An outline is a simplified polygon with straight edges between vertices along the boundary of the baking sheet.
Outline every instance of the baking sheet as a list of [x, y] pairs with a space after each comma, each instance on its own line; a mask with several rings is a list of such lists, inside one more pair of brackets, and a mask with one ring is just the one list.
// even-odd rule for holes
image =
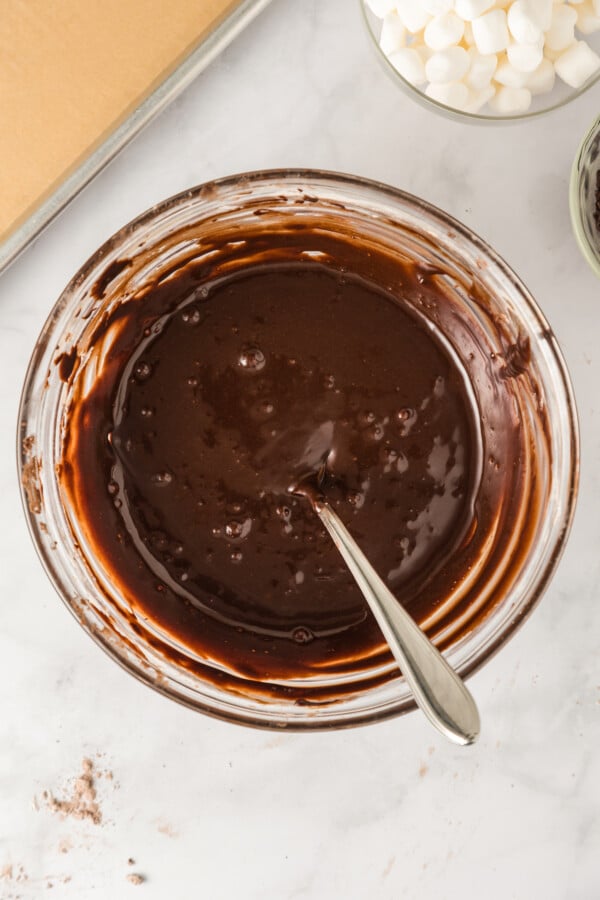
[[[255, 16], [267, 6], [270, 0], [213, 0], [204, 4], [203, 12], [211, 15], [214, 25], [205, 31], [194, 45], [191, 34], [192, 47], [182, 59], [174, 59], [167, 76], [157, 84], [150, 83], [141, 99], [115, 126], [108, 134], [102, 135], [95, 145], [92, 138], [90, 152], [77, 161], [56, 184], [49, 183], [48, 190], [39, 192], [39, 200], [26, 209], [26, 215], [6, 232], [0, 244], [0, 273], [66, 205], [140, 130], [189, 84], [245, 27]], [[38, 21], [33, 22], [30, 16], [37, 0], [12, 0], [13, 24], [23, 28], [40, 26]], [[3, 15], [4, 34], [0, 34], [5, 48], [10, 46], [10, 16]], [[2, 84], [0, 81], [0, 112], [10, 110], [11, 97], [5, 90], [2, 98]], [[14, 61], [5, 57], [4, 62], [8, 76], [14, 75]], [[11, 118], [3, 115], [3, 129]], [[18, 184], [18, 174], [15, 169], [15, 183]], [[219, 5], [224, 14], [219, 15]], [[127, 9], [124, 2], [120, 9]]]

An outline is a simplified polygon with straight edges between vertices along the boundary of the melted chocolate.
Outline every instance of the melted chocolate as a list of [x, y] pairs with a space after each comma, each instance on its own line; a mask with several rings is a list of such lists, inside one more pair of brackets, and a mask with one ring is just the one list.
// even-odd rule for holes
[[212, 661], [243, 677], [268, 682], [365, 669], [389, 660], [389, 652], [365, 602], [306, 497], [293, 493], [301, 479], [321, 471], [323, 492], [402, 604], [422, 623], [434, 616], [438, 630], [465, 612], [469, 596], [446, 612], [444, 604], [474, 564], [498, 519], [504, 476], [495, 456], [484, 467], [481, 422], [468, 374], [451, 345], [417, 308], [444, 303], [436, 278], [406, 263], [374, 258], [351, 275], [339, 261], [341, 242], [320, 237], [318, 255], [305, 256], [306, 235], [260, 236], [246, 247], [244, 265], [205, 265], [191, 261], [114, 308], [96, 328], [91, 352], [109, 338], [110, 352], [100, 351], [95, 381], [75, 380], [65, 430], [61, 482], [81, 534], [101, 568], [103, 578], [118, 591], [141, 628], [157, 629], [198, 660]]

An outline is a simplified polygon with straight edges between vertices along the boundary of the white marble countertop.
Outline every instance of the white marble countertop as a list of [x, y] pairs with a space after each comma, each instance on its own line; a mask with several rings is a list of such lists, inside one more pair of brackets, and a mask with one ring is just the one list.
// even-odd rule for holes
[[[0, 898], [57, 898], [191, 898], [255, 900], [484, 897], [488, 900], [592, 900], [600, 896], [600, 555], [600, 402], [600, 284], [586, 266], [571, 235], [567, 201], [568, 172], [579, 141], [598, 109], [598, 90], [543, 119], [507, 127], [478, 127], [447, 121], [411, 102], [386, 76], [372, 52], [356, 3], [348, 0], [276, 0], [236, 42], [102, 174], [0, 279], [0, 808]], [[253, 731], [214, 721], [169, 702], [125, 674], [96, 647], [62, 606], [35, 556], [21, 511], [14, 456], [19, 391], [33, 343], [54, 300], [81, 263], [113, 231], [155, 201], [201, 181], [242, 170], [281, 166], [323, 167], [369, 176], [407, 189], [446, 209], [490, 241], [527, 283], [558, 333], [574, 382], [583, 430], [581, 494], [574, 529], [561, 565], [540, 606], [516, 638], [470, 681], [484, 720], [481, 741], [467, 750], [448, 745], [417, 715], [351, 731], [305, 735]], [[59, 792], [87, 756], [99, 754], [115, 780], [99, 779], [102, 825], [62, 819], [31, 801], [46, 788]], [[134, 871], [147, 877], [138, 887], [125, 878]]]

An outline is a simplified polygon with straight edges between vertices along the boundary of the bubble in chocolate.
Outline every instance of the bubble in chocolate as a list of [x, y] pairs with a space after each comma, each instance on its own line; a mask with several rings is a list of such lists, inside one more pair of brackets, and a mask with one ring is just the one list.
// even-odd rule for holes
[[402, 436], [406, 436], [415, 424], [417, 420], [417, 411], [409, 407], [404, 407], [396, 412], [394, 419], [398, 432]]
[[173, 480], [173, 475], [167, 470], [165, 470], [160, 472], [152, 474], [151, 479], [152, 483], [161, 486], [167, 486], [171, 484]]
[[257, 372], [263, 369], [266, 361], [265, 356], [261, 349], [256, 346], [245, 346], [242, 350], [238, 358], [238, 364], [242, 369], [253, 372]]
[[224, 531], [227, 538], [231, 540], [241, 540], [247, 537], [251, 530], [252, 524], [252, 520], [247, 517], [244, 521], [234, 520], [229, 521], [225, 526]]
[[348, 503], [356, 509], [360, 509], [364, 505], [365, 499], [365, 494], [361, 491], [351, 491], [347, 496]]
[[275, 406], [270, 399], [261, 399], [251, 407], [251, 416], [257, 421], [264, 422], [271, 418], [275, 412]]
[[381, 423], [374, 423], [367, 428], [365, 433], [367, 438], [375, 442], [378, 442], [382, 440], [385, 434], [385, 429]]
[[112, 480], [107, 483], [107, 490], [109, 495], [113, 496], [117, 494], [119, 490], [119, 486], [117, 482]]
[[133, 373], [135, 378], [138, 382], [142, 382], [146, 381], [150, 377], [152, 373], [152, 369], [151, 365], [147, 361], [139, 360], [134, 367]]
[[292, 637], [295, 642], [299, 644], [305, 644], [310, 642], [314, 639], [315, 635], [310, 629], [304, 626], [297, 626], [292, 632]]
[[153, 416], [154, 412], [153, 408], [148, 406], [145, 406], [141, 408], [140, 413], [143, 418], [149, 418]]
[[494, 468], [498, 472], [500, 468], [500, 464], [496, 457], [492, 455], [490, 455], [488, 461], [490, 466]]
[[200, 311], [196, 308], [192, 306], [192, 307], [185, 308], [181, 314], [181, 319], [184, 324], [192, 326], [199, 324], [201, 319], [201, 315]]

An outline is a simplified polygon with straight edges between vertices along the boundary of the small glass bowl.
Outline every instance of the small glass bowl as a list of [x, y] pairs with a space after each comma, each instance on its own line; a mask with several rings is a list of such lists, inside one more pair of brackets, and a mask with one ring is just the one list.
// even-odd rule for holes
[[570, 179], [569, 194], [569, 201], [572, 226], [581, 251], [595, 274], [600, 278], [600, 115], [594, 122], [582, 141], [573, 163]]
[[[454, 316], [463, 344], [455, 352], [467, 354], [471, 333], [482, 334], [487, 359], [503, 367], [523, 432], [524, 476], [531, 487], [510, 526], [511, 539], [499, 560], [494, 555], [493, 574], [477, 593], [476, 615], [454, 640], [451, 627], [432, 632], [437, 643], [445, 647], [449, 663], [465, 678], [508, 640], [539, 600], [557, 564], [571, 524], [578, 482], [578, 427], [570, 382], [559, 348], [546, 320], [522, 283], [495, 252], [463, 225], [421, 200], [393, 188], [359, 178], [324, 172], [281, 170], [226, 178], [188, 191], [163, 202], [120, 230], [76, 274], [53, 308], [34, 349], [24, 385], [19, 416], [18, 457], [24, 507], [32, 537], [46, 571], [63, 600], [92, 638], [128, 671], [163, 694], [193, 708], [234, 722], [263, 727], [321, 729], [375, 721], [414, 709], [412, 695], [393, 663], [368, 669], [339, 692], [340, 676], [323, 676], [317, 687], [336, 687], [335, 701], [312, 704], [295, 700], [304, 682], [274, 699], [248, 685], [201, 676], [184, 647], [167, 647], [161, 636], [124, 612], [76, 529], [59, 483], [64, 413], [69, 397], [69, 383], [61, 379], [61, 364], [76, 345], [81, 347], [111, 305], [186, 261], [203, 256], [204, 238], [230, 228], [234, 241], [253, 228], [308, 227], [361, 236], [367, 245], [419, 262], [438, 275], [457, 306], [438, 314]], [[530, 344], [526, 376], [511, 371], [510, 349]], [[527, 552], [515, 553], [518, 542], [526, 542]], [[98, 299], [97, 283], [103, 284], [102, 298]]]
[[[550, 111], [564, 106], [584, 93], [600, 80], [600, 71], [587, 80], [579, 89], [571, 88], [557, 77], [553, 89], [547, 93], [534, 95], [531, 106], [526, 112], [503, 115], [495, 112], [486, 105], [479, 113], [471, 113], [447, 106], [427, 96], [422, 88], [414, 86], [400, 74], [380, 47], [380, 36], [382, 20], [373, 13], [366, 0], [359, 0], [367, 30], [371, 38], [378, 57], [387, 72], [403, 90], [424, 107], [433, 110], [452, 119], [477, 124], [513, 122], [538, 117]], [[590, 35], [580, 35], [595, 52], [600, 54], [600, 31]]]

